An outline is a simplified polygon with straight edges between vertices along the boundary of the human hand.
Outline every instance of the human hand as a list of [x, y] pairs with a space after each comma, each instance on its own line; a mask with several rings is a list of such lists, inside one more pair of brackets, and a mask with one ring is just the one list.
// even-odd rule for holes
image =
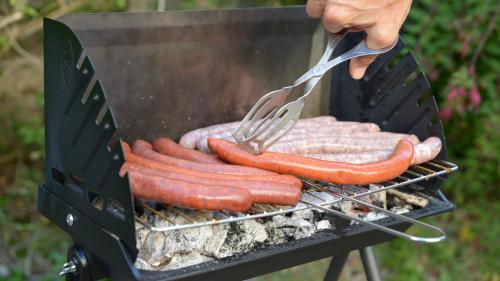
[[[393, 44], [398, 38], [398, 33], [409, 12], [412, 0], [308, 0], [307, 5], [307, 13], [312, 17], [322, 18], [323, 24], [326, 30], [333, 33], [337, 33], [348, 27], [353, 31], [365, 31], [367, 35], [366, 41], [368, 48], [375, 50], [384, 48]], [[360, 80], [363, 76], [368, 66], [375, 60], [376, 55], [353, 58], [350, 62], [349, 69], [352, 78]]]

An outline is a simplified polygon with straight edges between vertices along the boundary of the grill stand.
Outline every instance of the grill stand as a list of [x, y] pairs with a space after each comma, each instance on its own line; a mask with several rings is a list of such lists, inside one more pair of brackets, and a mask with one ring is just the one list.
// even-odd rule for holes
[[[380, 273], [378, 268], [374, 251], [372, 246], [363, 248], [359, 249], [359, 250], [363, 264], [363, 267], [368, 281], [381, 281]], [[349, 255], [348, 253], [333, 256], [324, 278], [324, 281], [331, 281], [338, 280], [341, 274], [342, 270]]]
[[363, 265], [367, 279], [367, 281], [381, 281], [380, 273], [378, 269], [377, 263], [373, 247], [367, 247], [359, 250], [360, 252]]

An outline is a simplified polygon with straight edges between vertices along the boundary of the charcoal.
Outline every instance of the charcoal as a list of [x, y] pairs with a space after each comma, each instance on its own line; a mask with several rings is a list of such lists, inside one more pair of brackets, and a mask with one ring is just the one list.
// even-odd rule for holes
[[261, 244], [268, 239], [267, 233], [263, 225], [258, 223], [254, 220], [247, 220], [239, 222], [232, 223], [232, 224], [225, 242], [220, 248], [219, 252], [213, 255], [218, 258], [222, 258], [250, 251], [252, 249], [256, 246]]
[[329, 222], [331, 221], [326, 220], [322, 220], [318, 222], [317, 222], [316, 226], [316, 230], [318, 231], [327, 229], [331, 229], [332, 227], [331, 223]]
[[[148, 270], [168, 270], [196, 264], [215, 259], [219, 259], [231, 256], [236, 256], [257, 249], [266, 245], [282, 243], [308, 237], [319, 231], [331, 229], [340, 229], [353, 223], [338, 216], [321, 210], [310, 208], [283, 215], [277, 215], [272, 217], [246, 220], [223, 224], [159, 232], [155, 232], [140, 224], [136, 224], [137, 245], [140, 251], [136, 263], [137, 268]], [[227, 213], [214, 212], [201, 215], [194, 211], [166, 209], [156, 212], [146, 209], [139, 219], [158, 227], [188, 224], [203, 217], [212, 217], [216, 219], [222, 219], [227, 218]], [[398, 213], [404, 213], [414, 208], [414, 205], [425, 203], [427, 199], [412, 195], [408, 196], [397, 193], [383, 192], [361, 197], [362, 200], [383, 208], [390, 206], [392, 211]], [[365, 220], [376, 220], [386, 217], [386, 214], [373, 212], [368, 208], [348, 200], [344, 200], [324, 207], [340, 210], [349, 215]], [[338, 197], [325, 192], [313, 192], [309, 194], [305, 193], [302, 197], [303, 201], [322, 205], [329, 202], [337, 201]], [[302, 203], [298, 203], [297, 207], [309, 207], [309, 205]], [[370, 189], [379, 189], [376, 185], [371, 185]], [[260, 208], [268, 208], [267, 205]]]
[[266, 222], [266, 230], [268, 231], [270, 240], [278, 243], [286, 241], [290, 238], [299, 239], [307, 237], [313, 234], [316, 228], [314, 224], [309, 223], [309, 222], [302, 219], [289, 218], [279, 215], [273, 217], [272, 221]]
[[165, 244], [165, 235], [160, 232], [151, 232], [147, 234], [147, 235], [142, 245], [141, 252], [140, 250], [139, 257], [142, 259], [148, 264], [152, 266], [157, 267], [165, 264], [169, 262], [171, 258], [166, 252], [164, 248]]
[[387, 194], [389, 195], [389, 199], [392, 200], [393, 205], [398, 206], [403, 206], [407, 204], [415, 206], [422, 208], [426, 207], [429, 203], [428, 199], [411, 194], [406, 193], [396, 190], [387, 190]]
[[[315, 222], [314, 221], [314, 214], [312, 210], [310, 209], [304, 209], [306, 210], [301, 210], [293, 212], [292, 214], [292, 218], [295, 219], [300, 219], [308, 221], [311, 223]], [[298, 203], [301, 204], [303, 203]]]
[[207, 241], [202, 250], [202, 253], [208, 256], [211, 256], [216, 257], [221, 250], [222, 245], [223, 245], [227, 238], [229, 229], [229, 224], [219, 224], [221, 225], [216, 225], [212, 227], [212, 235], [208, 241]]
[[180, 268], [197, 264], [213, 260], [214, 258], [203, 255], [197, 252], [189, 252], [191, 253], [183, 254], [178, 254], [172, 257], [171, 261], [166, 265], [162, 267], [157, 269], [158, 270], [170, 270]]

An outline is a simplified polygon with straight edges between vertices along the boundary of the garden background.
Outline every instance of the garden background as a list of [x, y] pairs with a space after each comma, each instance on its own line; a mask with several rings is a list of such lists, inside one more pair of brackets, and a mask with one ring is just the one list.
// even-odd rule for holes
[[[449, 235], [448, 241], [434, 245], [417, 245], [401, 239], [375, 247], [384, 280], [500, 280], [500, 221], [496, 214], [500, 213], [500, 94], [500, 0], [478, 0], [444, 1], [421, 0], [414, 2], [411, 12], [401, 33], [409, 46], [415, 53], [429, 79], [441, 110], [439, 115], [446, 129], [449, 159], [461, 167], [446, 183], [443, 190], [457, 206], [457, 211], [426, 220], [444, 227]], [[65, 261], [65, 252], [70, 244], [69, 237], [36, 213], [36, 187], [43, 179], [44, 136], [43, 121], [43, 93], [42, 16], [55, 18], [70, 12], [176, 9], [198, 9], [299, 4], [305, 1], [238, 1], [194, 0], [188, 1], [150, 0], [146, 1], [122, 0], [0, 0], [0, 280], [58, 280], [57, 272]], [[327, 259], [261, 277], [256, 280], [321, 280], [328, 263]], [[342, 274], [342, 280], [365, 280], [359, 256], [353, 254]]]

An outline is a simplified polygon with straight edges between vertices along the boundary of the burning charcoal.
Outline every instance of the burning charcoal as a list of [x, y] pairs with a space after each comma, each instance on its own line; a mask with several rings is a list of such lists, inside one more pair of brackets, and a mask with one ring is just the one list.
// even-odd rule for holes
[[398, 214], [403, 214], [408, 212], [411, 211], [407, 208], [397, 206], [390, 209], [390, 210], [395, 213]]
[[137, 247], [140, 249], [144, 243], [149, 232], [150, 232], [147, 228], [143, 227], [138, 224], [136, 224], [136, 237]]
[[392, 198], [395, 206], [400, 206], [406, 204], [404, 203], [408, 204], [423, 208], [427, 206], [429, 202], [429, 200], [412, 194], [408, 194], [397, 190], [391, 189], [392, 190], [387, 190], [387, 194], [391, 196], [389, 198], [393, 197]]
[[155, 267], [152, 266], [147, 262], [140, 257], [138, 257], [135, 262], [135, 266], [137, 269], [144, 270], [156, 270]]
[[314, 233], [316, 227], [312, 224], [307, 221], [301, 219], [287, 218], [281, 215], [273, 216], [273, 220], [268, 222], [266, 226], [270, 237], [271, 242], [279, 243], [288, 240], [289, 238], [298, 239], [304, 238], [309, 236]]
[[318, 231], [327, 229], [331, 229], [332, 227], [331, 223], [329, 222], [331, 221], [326, 220], [322, 220], [316, 223], [316, 230]]
[[165, 233], [166, 238], [166, 242], [163, 249], [165, 255], [172, 257], [178, 254], [185, 254], [194, 251], [199, 251], [204, 248], [204, 247], [213, 235], [212, 227], [205, 226], [205, 227], [190, 228], [186, 229], [170, 231]]
[[179, 254], [175, 255], [167, 265], [161, 268], [161, 270], [170, 270], [189, 266], [209, 261], [213, 260], [213, 258], [205, 256], [197, 252], [191, 252], [187, 254]]
[[142, 259], [148, 264], [155, 267], [163, 265], [170, 261], [170, 257], [165, 254], [164, 250], [165, 240], [166, 240], [164, 234], [160, 232], [150, 232], [147, 236], [142, 246], [141, 250], [139, 254]]
[[[369, 198], [366, 201], [381, 208], [387, 209], [387, 200], [386, 191], [381, 191], [365, 196]], [[369, 188], [370, 191], [374, 190], [378, 190], [381, 188], [380, 186], [371, 184]]]
[[218, 253], [215, 254], [215, 257], [222, 258], [250, 251], [257, 245], [261, 244], [268, 239], [268, 236], [263, 225], [260, 224], [253, 220], [244, 220], [246, 221], [237, 222], [232, 224], [225, 242], [221, 247]]
[[312, 210], [310, 209], [304, 209], [306, 210], [301, 210], [293, 212], [291, 217], [295, 219], [300, 219], [308, 221], [312, 223], [313, 223], [314, 219], [314, 214]]
[[358, 217], [366, 221], [373, 221], [385, 218], [387, 217], [384, 213], [376, 212], [370, 212], [368, 213], [363, 213], [363, 215], [359, 216]]
[[203, 249], [202, 253], [209, 256], [217, 256], [217, 255], [220, 251], [223, 244], [227, 238], [229, 229], [229, 224], [219, 224], [221, 225], [216, 225], [212, 227], [212, 236], [206, 243], [203, 248]]

